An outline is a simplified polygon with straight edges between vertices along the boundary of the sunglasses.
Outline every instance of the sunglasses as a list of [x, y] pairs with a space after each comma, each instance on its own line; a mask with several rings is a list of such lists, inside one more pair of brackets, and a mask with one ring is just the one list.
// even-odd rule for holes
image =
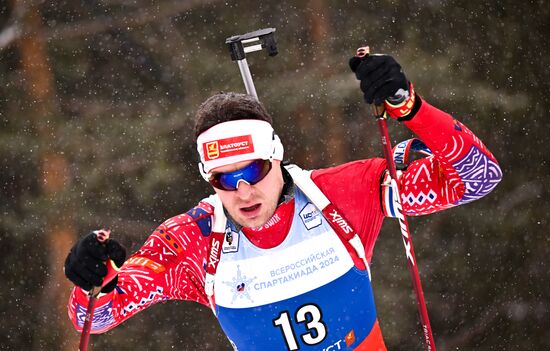
[[210, 177], [209, 182], [212, 186], [218, 189], [228, 191], [236, 191], [239, 182], [244, 181], [250, 185], [254, 185], [264, 179], [270, 171], [272, 167], [271, 161], [269, 160], [258, 159], [246, 166], [238, 170], [231, 172], [223, 172], [215, 173]]

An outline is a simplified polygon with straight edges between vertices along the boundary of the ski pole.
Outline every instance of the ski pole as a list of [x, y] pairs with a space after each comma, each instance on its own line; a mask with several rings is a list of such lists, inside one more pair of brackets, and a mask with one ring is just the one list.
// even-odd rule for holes
[[226, 44], [228, 44], [232, 60], [237, 62], [247, 93], [253, 96], [258, 100], [258, 96], [253, 82], [251, 73], [246, 58], [246, 53], [258, 51], [266, 48], [269, 56], [274, 56], [278, 53], [274, 36], [275, 28], [266, 28], [240, 35], [235, 35], [226, 39]]
[[[387, 117], [383, 105], [373, 105], [373, 113], [378, 125], [380, 134], [381, 142], [388, 169], [390, 174], [390, 185], [393, 195], [393, 204], [398, 218], [403, 241], [405, 248], [409, 269], [416, 297], [417, 303], [423, 334], [427, 351], [436, 351], [435, 344], [426, 304], [422, 287], [413, 245], [411, 233], [407, 218], [403, 211], [401, 203], [401, 197], [397, 180], [397, 174], [395, 164], [392, 156], [391, 143], [389, 136], [387, 125]], [[369, 55], [369, 47], [357, 48], [357, 57], [364, 57]], [[392, 98], [392, 102], [402, 102], [405, 97], [399, 96]]]
[[[106, 263], [107, 267], [107, 274], [105, 277], [101, 286], [94, 287], [90, 290], [88, 295], [89, 299], [80, 340], [78, 351], [86, 351], [88, 347], [89, 338], [93, 319], [94, 309], [96, 299], [102, 288], [114, 278], [118, 272], [118, 269], [112, 260], [109, 259]], [[97, 239], [100, 243], [105, 244], [109, 240], [110, 230], [99, 230], [94, 233], [96, 233]]]

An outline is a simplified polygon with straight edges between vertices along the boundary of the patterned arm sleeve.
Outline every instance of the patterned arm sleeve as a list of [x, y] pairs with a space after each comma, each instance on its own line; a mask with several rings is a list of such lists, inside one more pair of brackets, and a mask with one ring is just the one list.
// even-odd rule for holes
[[[399, 179], [403, 209], [406, 215], [422, 215], [431, 213], [470, 202], [478, 199], [486, 195], [495, 188], [502, 177], [502, 172], [494, 156], [468, 128], [447, 114], [423, 101], [416, 116], [410, 121], [404, 122], [422, 141], [433, 155], [411, 162], [405, 172], [400, 172]], [[382, 185], [383, 210], [385, 215], [389, 217], [395, 217], [396, 212], [392, 202], [393, 195], [388, 184], [390, 175], [386, 175]]]
[[[208, 305], [208, 300], [204, 291], [204, 268], [208, 245], [208, 236], [211, 230], [211, 215], [213, 210], [210, 204], [204, 201], [186, 213], [171, 218], [160, 225], [149, 237], [143, 246], [125, 262], [118, 275], [118, 282], [115, 290], [107, 294], [100, 295], [96, 301], [91, 332], [96, 334], [104, 332], [114, 327], [138, 312], [158, 302], [170, 300], [186, 300]], [[88, 301], [87, 292], [75, 286], [71, 295], [68, 306], [70, 319], [77, 330], [82, 331]]]

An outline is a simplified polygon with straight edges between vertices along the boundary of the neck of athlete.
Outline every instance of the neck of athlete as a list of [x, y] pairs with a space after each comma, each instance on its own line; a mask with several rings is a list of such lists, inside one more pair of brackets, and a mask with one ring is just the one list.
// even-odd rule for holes
[[294, 183], [288, 171], [281, 165], [284, 183], [275, 211], [268, 221], [261, 226], [256, 228], [243, 227], [236, 222], [226, 210], [226, 215], [229, 221], [233, 223], [237, 231], [242, 231], [249, 241], [260, 248], [267, 249], [275, 247], [282, 243], [288, 234], [294, 213]]

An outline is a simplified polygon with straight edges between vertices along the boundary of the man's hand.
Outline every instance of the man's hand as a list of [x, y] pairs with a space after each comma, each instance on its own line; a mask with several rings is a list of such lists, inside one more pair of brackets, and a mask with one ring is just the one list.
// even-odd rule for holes
[[[411, 112], [415, 112], [419, 106], [413, 111], [416, 100], [412, 83], [409, 83], [399, 64], [393, 57], [388, 55], [368, 54], [362, 57], [354, 56], [349, 61], [350, 68], [355, 74], [360, 83], [360, 87], [364, 95], [365, 101], [370, 104], [380, 105], [384, 104], [384, 106], [389, 115], [400, 120], [413, 118], [414, 113], [410, 116]], [[395, 95], [404, 97], [403, 101], [397, 102], [394, 101]]]
[[[95, 231], [80, 239], [72, 248], [65, 261], [64, 270], [66, 277], [76, 285], [88, 291], [97, 286], [101, 286], [104, 278], [107, 274], [107, 268], [105, 263], [109, 258], [114, 262], [117, 267], [121, 267], [126, 258], [126, 249], [114, 239], [109, 239], [103, 243], [98, 240], [98, 234], [100, 237], [103, 231]], [[111, 291], [115, 288], [117, 281], [117, 276], [102, 288], [101, 292], [106, 293]]]

